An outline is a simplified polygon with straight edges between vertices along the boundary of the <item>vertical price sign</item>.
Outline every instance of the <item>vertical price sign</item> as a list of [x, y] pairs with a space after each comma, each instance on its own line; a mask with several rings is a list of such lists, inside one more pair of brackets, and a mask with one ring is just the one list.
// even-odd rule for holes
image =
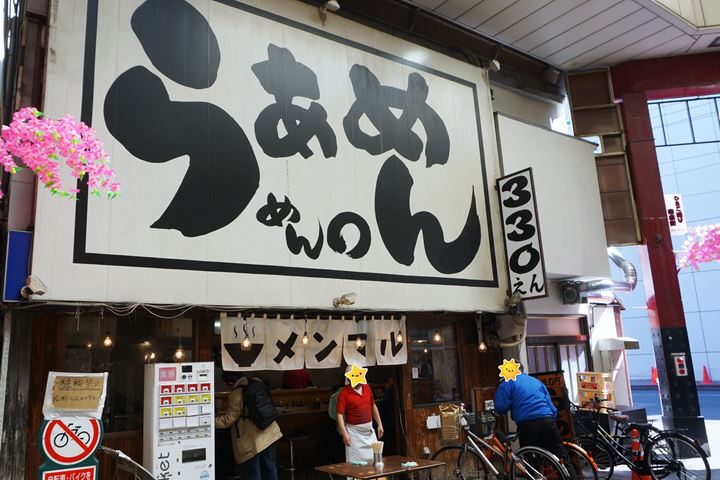
[[532, 168], [528, 168], [497, 179], [496, 184], [500, 203], [503, 228], [503, 234], [509, 279], [509, 287], [512, 294], [519, 294], [524, 299], [540, 298], [548, 295], [544, 261], [535, 196]]

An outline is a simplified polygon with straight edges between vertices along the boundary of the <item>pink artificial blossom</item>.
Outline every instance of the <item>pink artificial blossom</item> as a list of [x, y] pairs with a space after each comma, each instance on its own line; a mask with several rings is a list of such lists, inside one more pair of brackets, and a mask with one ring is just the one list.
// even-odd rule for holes
[[698, 271], [700, 263], [708, 263], [714, 261], [720, 261], [720, 224], [714, 225], [706, 225], [697, 227], [689, 232], [688, 237], [683, 246], [682, 255], [678, 261], [678, 271], [689, 266]]
[[[10, 125], [2, 127], [2, 134], [0, 140], [0, 162], [6, 172], [16, 173], [20, 168], [14, 159], [19, 159], [23, 164], [33, 171], [43, 185], [53, 193], [66, 197], [75, 198], [79, 190], [75, 188], [65, 189], [61, 181], [59, 172], [60, 162], [64, 162], [74, 177], [81, 180], [86, 179], [91, 194], [100, 196], [100, 190], [105, 190], [110, 199], [119, 195], [120, 185], [114, 181], [115, 173], [109, 166], [109, 159], [103, 148], [102, 143], [96, 138], [94, 130], [82, 122], [77, 122], [72, 116], [68, 115], [58, 120], [46, 118], [36, 108], [26, 107], [16, 112]], [[4, 195], [0, 190], [0, 199]]]

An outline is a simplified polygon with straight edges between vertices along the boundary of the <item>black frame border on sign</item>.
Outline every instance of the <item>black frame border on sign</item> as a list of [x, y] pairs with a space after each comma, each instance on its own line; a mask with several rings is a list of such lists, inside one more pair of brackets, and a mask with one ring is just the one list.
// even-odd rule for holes
[[[490, 248], [490, 258], [492, 270], [492, 279], [474, 279], [350, 271], [316, 268], [208, 261], [86, 252], [88, 202], [88, 190], [86, 181], [78, 181], [79, 194], [76, 204], [73, 252], [73, 263], [86, 264], [217, 272], [257, 274], [403, 283], [448, 285], [478, 287], [498, 287], [498, 278], [486, 167], [476, 84], [471, 82], [380, 50], [233, 0], [212, 0], [218, 3], [298, 29], [460, 84], [471, 89], [473, 94], [483, 183], [487, 236]], [[83, 73], [81, 119], [87, 126], [92, 126], [94, 95], [95, 65], [99, 0], [88, 0]]]
[[545, 293], [541, 295], [527, 296], [523, 295], [522, 299], [525, 300], [548, 297], [549, 293], [546, 270], [544, 252], [543, 248], [540, 224], [537, 207], [537, 202], [532, 167], [528, 167], [503, 176], [496, 179], [495, 188], [497, 192], [500, 211], [503, 236], [503, 243], [508, 276], [508, 296], [512, 296], [512, 280], [509, 265], [508, 249], [506, 239], [506, 230], [505, 226], [502, 202], [502, 193], [500, 189], [500, 183], [504, 180], [514, 177], [525, 172], [529, 173], [533, 207], [535, 218], [537, 235], [542, 264], [543, 284], [545, 288]]

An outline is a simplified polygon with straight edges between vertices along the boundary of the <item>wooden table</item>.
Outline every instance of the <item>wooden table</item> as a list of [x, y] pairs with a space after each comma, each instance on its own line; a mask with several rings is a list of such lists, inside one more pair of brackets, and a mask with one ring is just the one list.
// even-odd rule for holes
[[[331, 478], [349, 477], [360, 480], [367, 480], [406, 474], [413, 472], [445, 466], [445, 462], [420, 459], [398, 456], [389, 456], [383, 458], [384, 466], [381, 470], [376, 468], [371, 464], [361, 466], [353, 465], [348, 462], [315, 467], [316, 471], [328, 473]], [[418, 466], [405, 468], [400, 464], [410, 461], [416, 462]]]

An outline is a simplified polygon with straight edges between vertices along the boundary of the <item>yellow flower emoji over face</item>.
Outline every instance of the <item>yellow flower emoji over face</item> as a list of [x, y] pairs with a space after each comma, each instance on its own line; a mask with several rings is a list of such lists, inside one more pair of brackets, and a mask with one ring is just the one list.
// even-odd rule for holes
[[348, 372], [345, 373], [345, 377], [350, 381], [352, 387], [355, 388], [359, 384], [367, 384], [366, 377], [365, 377], [368, 370], [367, 368], [357, 366], [356, 364], [353, 364]]
[[507, 359], [503, 359], [503, 364], [497, 367], [500, 370], [499, 377], [501, 377], [506, 381], [516, 381], [517, 377], [520, 373], [520, 363], [516, 362], [514, 358], [513, 358], [508, 361]]

